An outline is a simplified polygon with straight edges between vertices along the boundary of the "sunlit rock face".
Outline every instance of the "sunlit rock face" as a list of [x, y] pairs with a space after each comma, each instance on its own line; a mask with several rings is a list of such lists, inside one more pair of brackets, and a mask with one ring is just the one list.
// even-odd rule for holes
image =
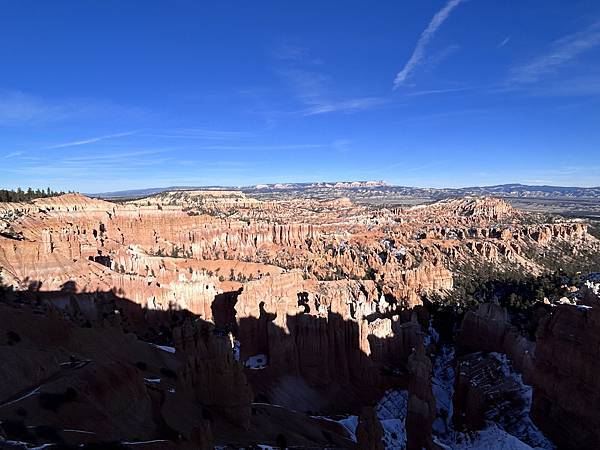
[[[177, 380], [171, 388], [245, 431], [257, 426], [252, 404], [272, 403], [303, 412], [336, 413], [344, 410], [358, 415], [364, 405], [375, 404], [389, 387], [407, 392], [406, 441], [409, 448], [433, 448], [432, 425], [437, 416], [431, 383], [432, 361], [424, 344], [429, 318], [423, 306], [425, 298], [446, 298], [455, 287], [458, 267], [485, 263], [535, 274], [545, 271], [547, 262], [542, 256], [568, 245], [574, 255], [599, 245], [581, 222], [564, 220], [546, 224], [539, 217], [515, 210], [502, 200], [470, 197], [407, 208], [384, 208], [358, 205], [347, 199], [286, 198], [260, 201], [237, 191], [176, 191], [130, 202], [114, 203], [73, 194], [21, 204], [0, 204], [0, 267], [3, 284], [52, 304], [52, 312], [63, 313], [80, 324], [121, 326], [124, 332], [158, 337], [178, 351], [167, 368], [176, 372]], [[534, 345], [513, 329], [503, 308], [488, 305], [466, 313], [458, 335], [458, 345], [468, 349], [501, 352], [509, 355], [527, 380], [532, 376]], [[169, 397], [145, 399], [134, 382], [130, 392], [143, 408], [155, 408], [162, 400], [164, 421], [173, 420], [175, 408]], [[381, 430], [368, 409], [362, 413], [360, 436], [379, 436]], [[187, 434], [207, 443], [215, 432], [205, 423], [188, 424]], [[130, 378], [129, 370], [110, 366], [102, 369]], [[174, 313], [192, 312], [181, 322]], [[560, 394], [543, 391], [549, 399]], [[540, 391], [547, 383], [539, 380]]]

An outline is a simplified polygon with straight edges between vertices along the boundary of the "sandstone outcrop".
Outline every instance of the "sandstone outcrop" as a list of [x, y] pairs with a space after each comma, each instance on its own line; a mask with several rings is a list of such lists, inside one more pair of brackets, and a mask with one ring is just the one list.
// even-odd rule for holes
[[232, 341], [229, 336], [215, 333], [214, 327], [210, 324], [188, 320], [182, 326], [175, 329], [173, 340], [179, 357], [183, 359], [177, 386], [177, 390], [196, 399], [200, 404], [222, 415], [234, 424], [247, 429], [250, 425], [252, 391], [246, 380], [242, 367], [234, 357], [232, 346]]
[[502, 353], [508, 356], [517, 370], [521, 373], [526, 381], [530, 380], [533, 369], [536, 345], [524, 336], [510, 323], [507, 311], [499, 305], [491, 303], [479, 305], [476, 309], [468, 311], [464, 317], [457, 338], [457, 343], [464, 351], [471, 352], [481, 351]]
[[531, 415], [536, 424], [562, 448], [597, 448], [600, 444], [600, 418], [598, 406], [600, 398], [600, 380], [597, 375], [600, 368], [600, 303], [596, 300], [593, 306], [579, 306], [561, 305], [556, 308], [555, 312], [541, 323], [537, 333], [537, 343], [535, 365], [532, 382], [534, 389]]
[[410, 356], [408, 362], [408, 368], [410, 372], [410, 381], [408, 389], [408, 406], [406, 420], [407, 449], [438, 449], [438, 447], [433, 441], [432, 428], [436, 415], [436, 403], [432, 392], [431, 377], [432, 365], [431, 361], [425, 354], [423, 346], [420, 344]]
[[[152, 346], [136, 341], [135, 337], [175, 349], [175, 354], [162, 355], [167, 361], [155, 361], [156, 355], [139, 350], [156, 367], [177, 378], [149, 373], [140, 377], [131, 355], [93, 348], [101, 371], [116, 382], [100, 388], [122, 389], [147, 419], [131, 427], [143, 436], [166, 435], [175, 443], [179, 435], [207, 446], [222, 441], [226, 422], [236, 430], [236, 441], [245, 445], [267, 419], [258, 416], [257, 409], [274, 420], [283, 417], [270, 403], [305, 413], [359, 412], [362, 405], [375, 403], [388, 386], [409, 390], [407, 424], [408, 448], [433, 448], [432, 425], [436, 412], [431, 383], [431, 361], [423, 346], [423, 326], [430, 320], [422, 313], [424, 297], [444, 298], [454, 288], [456, 266], [486, 262], [539, 274], [547, 269], [546, 252], [569, 260], [580, 252], [597, 251], [600, 245], [581, 222], [565, 220], [545, 223], [538, 217], [514, 209], [502, 200], [470, 197], [410, 208], [357, 205], [350, 200], [285, 197], [261, 202], [237, 191], [174, 191], [131, 202], [112, 203], [75, 194], [38, 200], [27, 204], [0, 204], [0, 280], [34, 303], [57, 324], [69, 324], [54, 330], [39, 322], [51, 338], [48, 345], [70, 349], [58, 357], [29, 347], [0, 370], [0, 379], [18, 378], [12, 387], [0, 387], [6, 397], [46, 379], [72, 352], [88, 353], [89, 339], [77, 344], [82, 329], [102, 330], [99, 343], [109, 338], [129, 352]], [[492, 304], [466, 314], [458, 340], [466, 348], [507, 353], [527, 378], [532, 370], [533, 344], [511, 328], [505, 312]], [[320, 442], [322, 423], [295, 418], [316, 432], [296, 442]], [[362, 435], [378, 434], [369, 414], [364, 413]], [[186, 419], [176, 417], [178, 409], [184, 408]], [[548, 399], [560, 395], [549, 391]]]

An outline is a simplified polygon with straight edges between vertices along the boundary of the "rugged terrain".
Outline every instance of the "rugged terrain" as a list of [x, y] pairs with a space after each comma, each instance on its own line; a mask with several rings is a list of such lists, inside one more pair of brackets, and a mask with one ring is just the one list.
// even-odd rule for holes
[[[72, 194], [20, 203], [0, 203], [0, 270], [2, 285], [0, 395], [0, 436], [16, 445], [112, 443], [115, 448], [239, 448], [254, 445], [303, 448], [468, 448], [597, 447], [600, 386], [594, 377], [600, 326], [596, 280], [586, 274], [600, 270], [600, 244], [586, 220], [520, 210], [499, 198], [466, 196], [407, 206], [394, 202], [362, 202], [339, 196], [278, 195], [267, 187], [255, 188], [270, 193], [212, 190], [168, 191], [118, 203]], [[337, 186], [378, 191], [386, 186]]]

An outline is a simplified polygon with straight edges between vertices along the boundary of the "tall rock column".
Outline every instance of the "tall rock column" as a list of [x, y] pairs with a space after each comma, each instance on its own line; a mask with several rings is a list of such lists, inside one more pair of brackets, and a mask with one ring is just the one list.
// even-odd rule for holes
[[233, 423], [244, 428], [249, 428], [253, 394], [244, 374], [241, 364], [234, 359], [231, 342], [228, 336], [216, 333], [212, 324], [204, 322], [194, 322], [190, 320], [174, 330], [174, 343], [183, 365], [179, 375], [177, 391], [187, 392], [194, 396], [200, 404], [214, 411]]
[[406, 422], [407, 444], [407, 450], [435, 449], [439, 448], [433, 443], [432, 436], [432, 427], [436, 414], [436, 405], [432, 390], [431, 380], [432, 366], [430, 359], [426, 356], [423, 345], [421, 343], [408, 358], [408, 367], [410, 374], [410, 379], [408, 392], [409, 396]]
[[537, 343], [532, 384], [533, 392], [531, 415], [536, 425], [562, 448], [571, 449], [600, 448], [600, 350], [600, 301], [596, 300], [593, 307], [562, 305], [558, 306], [553, 315], [546, 318], [541, 322], [537, 332]]

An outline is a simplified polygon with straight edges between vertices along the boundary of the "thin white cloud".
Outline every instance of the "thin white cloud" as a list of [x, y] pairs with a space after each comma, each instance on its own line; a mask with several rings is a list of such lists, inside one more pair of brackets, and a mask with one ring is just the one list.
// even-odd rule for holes
[[298, 69], [288, 69], [279, 71], [280, 75], [288, 81], [295, 92], [297, 97], [306, 107], [295, 113], [305, 116], [310, 116], [338, 112], [354, 112], [366, 110], [389, 102], [389, 99], [374, 96], [366, 97], [340, 98], [332, 94], [328, 88], [330, 79], [327, 75], [314, 71]]
[[334, 112], [353, 112], [365, 110], [387, 103], [386, 99], [379, 97], [363, 97], [361, 98], [355, 98], [338, 101], [331, 101], [319, 100], [302, 112], [302, 115], [307, 116], [315, 115]]
[[584, 53], [600, 45], [600, 22], [597, 22], [583, 30], [563, 37], [553, 42], [550, 51], [537, 57], [525, 64], [513, 68], [511, 72], [511, 81], [517, 83], [530, 83], [535, 82], [546, 76], [554, 73], [570, 63]]
[[401, 71], [398, 72], [394, 80], [394, 89], [396, 89], [402, 85], [420, 63], [424, 57], [426, 47], [438, 29], [449, 16], [452, 11], [465, 0], [449, 0], [447, 4], [439, 11], [435, 14], [427, 27], [422, 33], [410, 58]]
[[68, 114], [68, 109], [64, 105], [52, 104], [44, 100], [28, 94], [18, 91], [0, 91], [0, 126], [9, 126], [32, 123], [33, 122], [43, 122], [51, 120], [60, 120], [65, 118]]
[[56, 149], [68, 147], [84, 145], [93, 143], [109, 139], [128, 136], [132, 135], [136, 133], [134, 130], [130, 132], [118, 133], [91, 138], [82, 140], [58, 144], [46, 147], [46, 149]]
[[46, 98], [19, 91], [0, 89], [0, 127], [9, 127], [32, 126], [42, 124], [77, 120], [105, 118], [109, 117], [113, 119], [132, 119], [137, 120], [148, 116], [149, 112], [136, 107], [116, 104], [98, 99], [88, 98]]
[[242, 131], [218, 130], [189, 128], [185, 129], [161, 130], [141, 135], [142, 136], [162, 138], [172, 139], [209, 140], [224, 140], [246, 138], [253, 135], [253, 133]]
[[281, 144], [277, 145], [213, 145], [196, 147], [197, 150], [231, 151], [260, 151], [283, 150], [306, 150], [311, 149], [326, 148], [330, 146], [330, 144]]
[[12, 152], [5, 155], [1, 156], [2, 159], [6, 159], [15, 157], [19, 156], [23, 154], [23, 152], [19, 151], [17, 152]]
[[510, 42], [510, 37], [508, 36], [502, 40], [498, 45], [497, 48], [501, 48], [508, 44], [509, 40]]
[[433, 89], [416, 91], [407, 93], [406, 96], [414, 97], [432, 95], [443, 94], [468, 91], [476, 89], [473, 87], [459, 87], [457, 88]]

